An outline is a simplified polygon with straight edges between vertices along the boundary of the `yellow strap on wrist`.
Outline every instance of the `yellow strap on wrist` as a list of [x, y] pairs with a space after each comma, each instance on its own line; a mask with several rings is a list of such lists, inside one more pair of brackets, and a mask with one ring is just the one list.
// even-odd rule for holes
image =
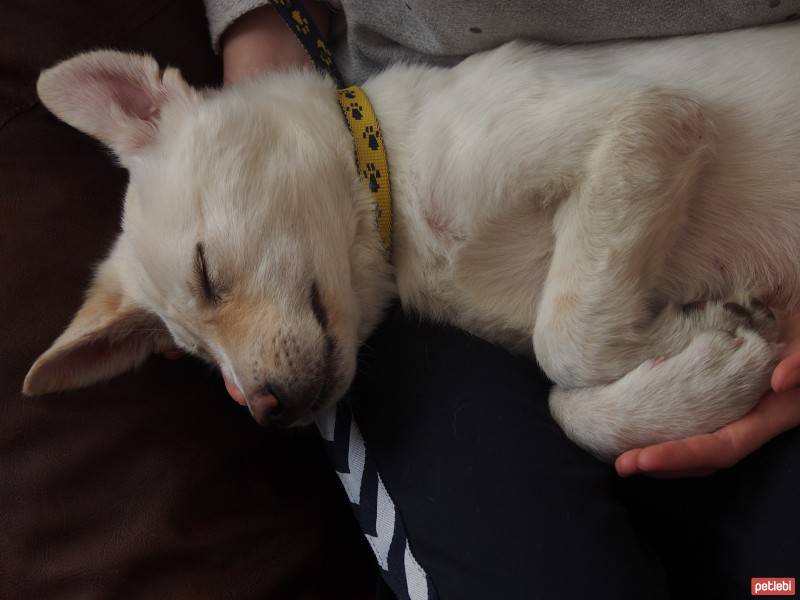
[[392, 232], [392, 211], [388, 162], [377, 119], [367, 96], [359, 86], [342, 87], [342, 78], [332, 60], [331, 53], [312, 20], [308, 17], [300, 6], [296, 6], [291, 0], [272, 0], [271, 5], [291, 29], [317, 68], [332, 77], [340, 88], [337, 92], [340, 105], [354, 141], [356, 164], [360, 177], [368, 189], [375, 203], [376, 221], [380, 237], [388, 258], [391, 258]]

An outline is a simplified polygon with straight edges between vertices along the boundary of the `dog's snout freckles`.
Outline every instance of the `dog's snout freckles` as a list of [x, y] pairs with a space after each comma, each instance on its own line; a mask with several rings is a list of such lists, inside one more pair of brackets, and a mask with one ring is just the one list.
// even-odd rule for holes
[[341, 362], [335, 320], [328, 307], [328, 300], [314, 282], [306, 291], [308, 295], [301, 305], [287, 307], [271, 302], [256, 303], [230, 302], [219, 310], [226, 313], [215, 321], [214, 344], [229, 395], [240, 404], [245, 405], [259, 424], [286, 427], [309, 422], [314, 412], [337, 396], [349, 374]]
[[322, 345], [312, 345], [308, 348], [302, 348], [301, 343], [287, 335], [282, 338], [280, 344], [259, 344], [256, 356], [245, 363], [250, 368], [233, 369], [237, 375], [224, 376], [226, 390], [236, 402], [247, 407], [254, 419], [262, 426], [273, 425], [283, 427], [288, 427], [308, 421], [315, 410], [328, 401], [336, 379], [336, 362], [330, 348], [332, 344], [325, 340]]

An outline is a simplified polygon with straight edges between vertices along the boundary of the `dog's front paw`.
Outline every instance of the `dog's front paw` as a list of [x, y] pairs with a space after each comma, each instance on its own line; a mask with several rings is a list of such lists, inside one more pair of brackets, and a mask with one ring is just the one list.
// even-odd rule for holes
[[571, 390], [555, 387], [551, 393], [550, 406], [552, 415], [572, 440], [601, 459], [610, 461], [626, 450], [711, 432], [738, 419], [751, 410], [768, 389], [771, 375], [779, 355], [778, 345], [768, 341], [752, 329], [739, 326], [733, 333], [720, 330], [699, 332], [682, 351], [671, 357], [648, 360], [611, 385]]
[[[780, 354], [779, 345], [769, 341], [751, 327], [740, 326], [732, 332], [719, 330], [703, 332], [696, 336], [684, 351], [664, 364], [667, 371], [658, 378], [666, 384], [670, 379], [675, 390], [669, 395], [676, 403], [682, 403], [681, 396], [692, 399], [692, 404], [686, 407], [693, 423], [681, 434], [688, 435], [710, 432], [741, 417], [751, 409], [768, 389], [771, 376]], [[654, 369], [660, 369], [661, 365], [654, 365]]]

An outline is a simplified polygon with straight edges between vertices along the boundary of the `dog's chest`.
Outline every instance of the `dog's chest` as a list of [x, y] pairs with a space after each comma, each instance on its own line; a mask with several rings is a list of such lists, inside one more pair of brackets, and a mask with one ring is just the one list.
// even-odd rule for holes
[[[463, 178], [445, 169], [426, 171], [420, 163], [418, 176], [409, 176], [412, 169], [402, 175], [406, 187], [400, 186], [395, 200], [398, 225], [395, 253], [395, 264], [399, 295], [404, 306], [432, 318], [449, 322], [483, 337], [520, 351], [529, 351], [537, 297], [544, 283], [551, 257], [553, 205], [545, 205], [525, 186], [511, 186], [498, 190], [474, 180], [466, 186]], [[463, 167], [451, 166], [458, 174]]]

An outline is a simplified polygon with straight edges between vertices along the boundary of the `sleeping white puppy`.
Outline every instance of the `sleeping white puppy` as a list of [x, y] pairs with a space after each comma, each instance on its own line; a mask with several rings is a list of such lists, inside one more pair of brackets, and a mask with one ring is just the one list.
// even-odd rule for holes
[[37, 87], [44, 105], [62, 120], [108, 145], [130, 173], [121, 232], [71, 325], [33, 365], [23, 387], [29, 395], [89, 385], [140, 365], [150, 353], [176, 345], [219, 366], [229, 388], [242, 395], [259, 422], [306, 423], [314, 411], [341, 398], [354, 378], [357, 351], [395, 295], [407, 308], [535, 357], [555, 384], [550, 400], [551, 412], [572, 439], [601, 458], [611, 459], [626, 449], [714, 430], [749, 411], [765, 391], [779, 352], [777, 325], [769, 307], [800, 309], [800, 23], [669, 40], [562, 48], [516, 42], [469, 58], [453, 69], [397, 65], [363, 84], [377, 111], [390, 162], [394, 207], [393, 263], [389, 264], [379, 241], [372, 202], [355, 169], [352, 140], [338, 107], [333, 81], [311, 72], [272, 75], [227, 90], [199, 91], [189, 86], [174, 68], [161, 72], [153, 58], [109, 51], [82, 54], [42, 73]]

